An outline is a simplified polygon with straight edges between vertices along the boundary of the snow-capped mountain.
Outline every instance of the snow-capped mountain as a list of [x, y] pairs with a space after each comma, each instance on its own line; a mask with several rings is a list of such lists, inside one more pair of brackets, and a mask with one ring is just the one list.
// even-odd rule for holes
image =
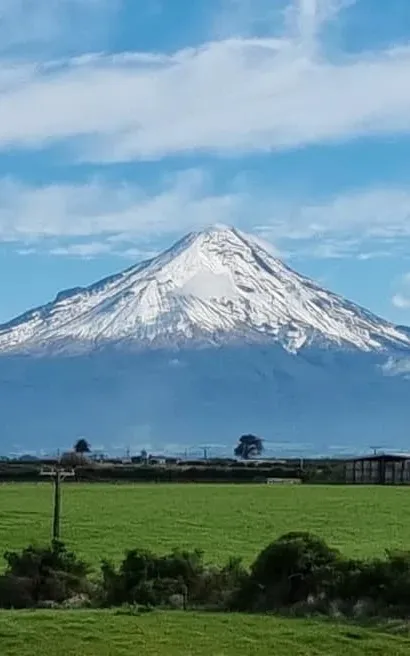
[[20, 350], [77, 351], [114, 343], [141, 348], [183, 345], [235, 342], [277, 342], [292, 353], [314, 343], [329, 343], [366, 350], [382, 349], [392, 345], [410, 347], [410, 337], [403, 331], [338, 296], [327, 291], [291, 270], [250, 237], [232, 229], [218, 227], [188, 235], [163, 254], [85, 289], [75, 289], [59, 294], [54, 302], [32, 311], [0, 328], [0, 352]]
[[65, 448], [81, 435], [110, 452], [118, 445], [136, 450], [143, 448], [179, 450], [197, 444], [220, 444], [228, 454], [239, 435], [250, 431], [261, 435], [276, 455], [291, 454], [354, 452], [374, 444], [406, 449], [410, 419], [410, 329], [390, 324], [294, 272], [252, 238], [232, 229], [218, 227], [190, 234], [161, 255], [84, 289], [80, 288], [60, 293], [55, 300], [0, 327], [0, 452]]

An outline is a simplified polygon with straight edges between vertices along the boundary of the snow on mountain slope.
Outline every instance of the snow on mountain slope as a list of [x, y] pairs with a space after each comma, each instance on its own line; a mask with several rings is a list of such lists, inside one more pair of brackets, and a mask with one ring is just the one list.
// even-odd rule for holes
[[106, 344], [119, 343], [140, 346], [174, 346], [186, 343], [223, 343], [227, 341], [257, 342], [261, 341], [278, 342], [290, 352], [296, 352], [304, 346], [314, 343], [355, 347], [364, 351], [379, 350], [389, 346], [410, 348], [409, 334], [336, 295], [325, 290], [292, 270], [265, 250], [250, 237], [233, 229], [217, 227], [188, 235], [163, 254], [85, 289], [76, 289], [59, 294], [53, 302], [31, 311], [0, 328], [0, 352], [48, 350], [71, 351], [79, 348], [87, 350]]

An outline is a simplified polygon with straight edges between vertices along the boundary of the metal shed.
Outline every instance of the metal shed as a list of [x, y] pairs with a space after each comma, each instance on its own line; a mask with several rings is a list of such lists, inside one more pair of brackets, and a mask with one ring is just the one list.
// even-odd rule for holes
[[380, 454], [360, 457], [349, 460], [345, 464], [345, 482], [348, 484], [356, 484], [401, 485], [405, 484], [410, 485], [410, 455]]

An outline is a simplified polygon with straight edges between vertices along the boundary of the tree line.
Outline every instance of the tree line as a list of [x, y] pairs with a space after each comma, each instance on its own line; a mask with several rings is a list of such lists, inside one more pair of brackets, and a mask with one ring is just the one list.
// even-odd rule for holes
[[[252, 434], [245, 434], [240, 437], [237, 444], [234, 449], [234, 456], [244, 460], [248, 460], [262, 455], [264, 450], [263, 440], [259, 437]], [[80, 438], [74, 445], [72, 453], [82, 456], [91, 453], [91, 445], [85, 438]], [[141, 461], [146, 462], [149, 457], [147, 452], [144, 448], [140, 453]], [[69, 452], [64, 456], [68, 457], [71, 453]]]
[[[203, 462], [167, 466], [147, 465], [107, 465], [102, 466], [84, 462], [66, 465], [73, 468], [75, 476], [67, 480], [67, 484], [80, 483], [126, 482], [131, 483], [193, 483], [260, 484], [265, 483], [267, 479], [297, 479], [304, 483], [344, 483], [344, 467], [343, 463], [304, 466], [303, 471], [297, 463], [281, 464], [276, 465], [271, 463], [257, 462], [227, 464], [221, 463]], [[0, 482], [38, 482], [42, 480], [41, 473], [41, 463], [0, 463]]]
[[[245, 460], [261, 456], [264, 450], [263, 440], [260, 438], [252, 434], [247, 434], [240, 437], [237, 444], [234, 449], [234, 453], [235, 457]], [[81, 438], [74, 444], [73, 450], [62, 455], [68, 461], [74, 455], [80, 456], [82, 458], [91, 453], [91, 445], [85, 438]], [[141, 452], [140, 457], [141, 462], [147, 463], [149, 458], [148, 452], [144, 448]]]

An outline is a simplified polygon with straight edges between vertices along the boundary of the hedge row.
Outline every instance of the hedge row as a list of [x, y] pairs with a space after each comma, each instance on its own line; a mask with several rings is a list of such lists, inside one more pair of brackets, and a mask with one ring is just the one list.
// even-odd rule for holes
[[[169, 482], [204, 482], [227, 483], [263, 482], [268, 478], [298, 478], [303, 474], [297, 469], [293, 469], [273, 467], [267, 468], [228, 467], [197, 466], [193, 467], [137, 466], [96, 466], [76, 466], [75, 471], [75, 481], [88, 482], [131, 481], [164, 483]], [[5, 466], [0, 468], [0, 482], [37, 482], [42, 480], [40, 475], [41, 467], [37, 465]]]
[[386, 552], [385, 557], [364, 561], [344, 558], [338, 550], [330, 548], [322, 539], [308, 533], [289, 533], [272, 542], [257, 557], [249, 569], [244, 568], [239, 557], [231, 557], [225, 565], [217, 567], [206, 564], [202, 552], [177, 550], [165, 555], [158, 555], [143, 549], [132, 549], [126, 553], [118, 568], [104, 560], [99, 572], [93, 574], [89, 566], [58, 541], [45, 549], [31, 546], [20, 552], [5, 553], [7, 568], [0, 580], [0, 608], [18, 608], [128, 607], [138, 611], [155, 607], [250, 612], [275, 612], [305, 616], [315, 614], [350, 617], [408, 617], [410, 610], [410, 552]]
[[277, 468], [260, 468], [256, 471], [248, 468], [218, 467], [203, 466], [199, 467], [141, 467], [97, 468], [77, 467], [76, 472], [76, 479], [82, 481], [102, 481], [119, 480], [154, 482], [160, 483], [173, 482], [204, 482], [227, 483], [265, 482], [267, 478], [298, 478], [301, 473], [297, 470]]

